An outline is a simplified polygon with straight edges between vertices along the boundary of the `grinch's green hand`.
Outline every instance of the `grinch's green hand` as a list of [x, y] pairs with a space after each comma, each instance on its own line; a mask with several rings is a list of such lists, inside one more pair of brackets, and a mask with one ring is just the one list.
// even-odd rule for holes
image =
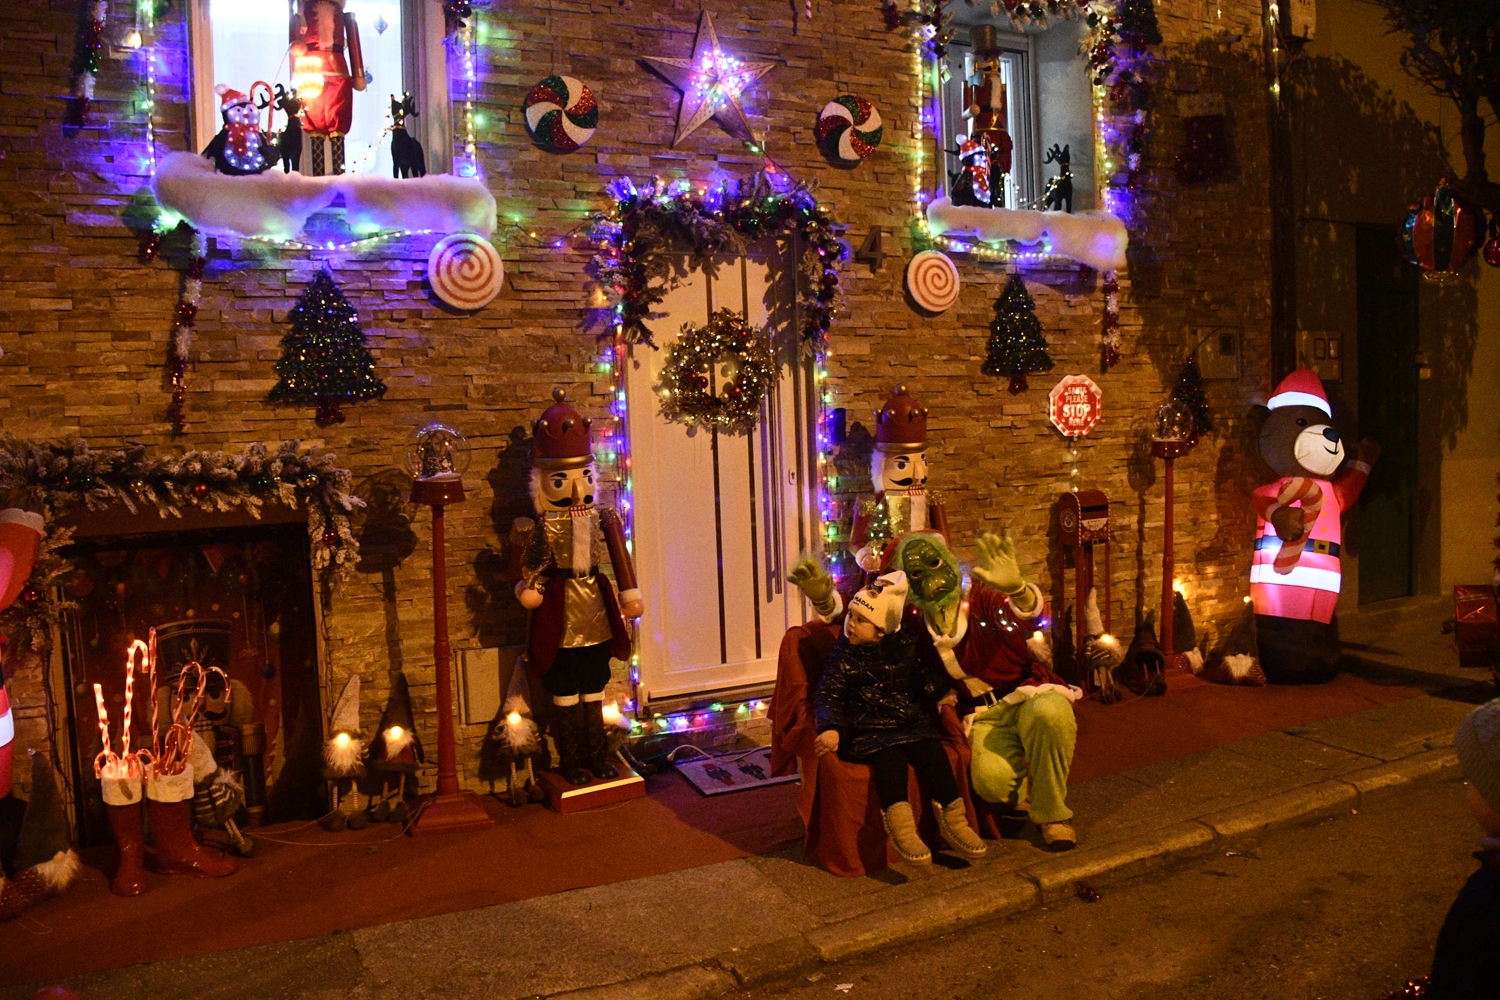
[[800, 589], [813, 604], [819, 614], [826, 616], [832, 613], [835, 607], [834, 596], [834, 582], [819, 560], [811, 556], [802, 556], [787, 576], [788, 583]]
[[977, 541], [979, 560], [973, 571], [975, 575], [996, 589], [1013, 596], [1023, 591], [1026, 582], [1020, 555], [1007, 530], [1000, 536], [985, 532]]

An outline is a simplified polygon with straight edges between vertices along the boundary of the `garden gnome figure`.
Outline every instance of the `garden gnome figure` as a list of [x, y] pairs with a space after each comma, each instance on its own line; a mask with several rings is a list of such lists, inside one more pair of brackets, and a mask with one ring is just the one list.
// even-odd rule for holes
[[344, 173], [345, 139], [352, 125], [352, 92], [366, 89], [367, 80], [355, 15], [344, 11], [344, 0], [299, 0], [297, 14], [292, 23], [291, 39], [292, 81], [298, 97], [303, 102], [302, 117], [311, 152], [311, 172], [313, 176]]
[[[324, 818], [323, 825], [333, 833], [347, 828], [361, 830], [368, 824], [368, 816], [363, 809], [356, 808], [346, 812], [344, 807], [346, 797], [350, 806], [358, 806], [356, 780], [365, 774], [365, 756], [367, 745], [361, 737], [359, 714], [360, 680], [359, 675], [352, 675], [335, 705], [328, 738], [323, 745], [323, 774], [330, 784], [330, 813]], [[344, 792], [347, 781], [348, 795]]]
[[[629, 660], [633, 645], [625, 620], [640, 618], [643, 606], [619, 515], [613, 509], [596, 507], [597, 478], [592, 453], [589, 419], [580, 416], [560, 387], [553, 392], [554, 402], [534, 424], [531, 487], [538, 523], [518, 518], [516, 538], [525, 540], [520, 579], [514, 591], [523, 606], [532, 611], [527, 661], [530, 674], [553, 699], [552, 725], [563, 777], [573, 784], [616, 777], [603, 716], [603, 694], [610, 677], [610, 658]], [[601, 557], [608, 557], [615, 583], [600, 572]]]
[[[373, 820], [404, 823], [408, 814], [407, 796], [408, 778], [415, 775], [425, 761], [422, 745], [417, 736], [405, 673], [397, 673], [370, 754], [370, 768], [380, 773], [382, 783], [380, 800], [373, 809]], [[390, 794], [393, 780], [396, 786], [394, 797]]]
[[927, 490], [927, 409], [910, 396], [902, 384], [876, 414], [876, 438], [870, 469], [874, 497], [862, 499], [855, 516], [849, 544], [859, 566], [871, 575], [889, 571], [896, 543], [907, 532], [933, 530], [947, 539], [948, 521], [942, 497]]

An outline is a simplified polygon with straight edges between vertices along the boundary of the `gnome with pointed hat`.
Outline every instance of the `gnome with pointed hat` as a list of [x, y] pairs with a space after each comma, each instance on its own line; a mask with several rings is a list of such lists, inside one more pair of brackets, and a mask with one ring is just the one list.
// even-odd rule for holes
[[362, 737], [359, 715], [360, 677], [356, 674], [350, 677], [337, 702], [330, 722], [328, 736], [323, 745], [323, 777], [330, 782], [330, 812], [322, 819], [322, 825], [333, 833], [346, 828], [360, 830], [368, 824], [369, 816], [360, 805], [356, 781], [366, 773], [365, 763], [367, 744]]
[[1250, 594], [1256, 615], [1260, 666], [1271, 683], [1321, 683], [1330, 680], [1338, 670], [1340, 652], [1335, 610], [1341, 585], [1342, 516], [1357, 500], [1380, 450], [1373, 440], [1362, 440], [1351, 457], [1333, 420], [1331, 407], [1319, 376], [1309, 369], [1299, 369], [1283, 379], [1269, 401], [1259, 441], [1261, 456], [1279, 479], [1253, 491], [1257, 518], [1256, 541], [1250, 576]]
[[[416, 733], [407, 680], [403, 672], [397, 672], [369, 757], [371, 769], [380, 773], [382, 781], [381, 795], [372, 812], [372, 818], [378, 822], [404, 823], [408, 815], [407, 793], [409, 777], [414, 776], [425, 761], [422, 745]], [[392, 778], [397, 785], [393, 798], [391, 790]]]
[[23, 819], [13, 861], [8, 866], [9, 870], [0, 869], [0, 920], [12, 919], [33, 906], [66, 890], [76, 879], [81, 869], [81, 861], [72, 846], [63, 802], [52, 766], [46, 757], [33, 752], [31, 796]]
[[945, 506], [939, 495], [928, 492], [927, 435], [928, 410], [909, 395], [902, 384], [875, 415], [876, 431], [870, 471], [874, 497], [861, 499], [851, 530], [850, 547], [859, 566], [872, 576], [890, 570], [897, 540], [910, 531], [934, 531], [947, 540], [948, 524]]
[[[553, 392], [554, 402], [533, 425], [533, 464], [531, 490], [538, 520], [517, 519], [515, 537], [524, 541], [520, 580], [514, 590], [521, 604], [531, 612], [527, 659], [530, 675], [550, 694], [554, 708], [552, 725], [563, 777], [573, 785], [617, 777], [603, 714], [603, 694], [610, 678], [610, 659], [629, 660], [633, 645], [625, 619], [638, 619], [644, 610], [618, 512], [596, 506], [597, 477], [593, 459], [589, 419], [578, 414], [560, 387]], [[608, 558], [615, 583], [600, 572], [602, 556]]]

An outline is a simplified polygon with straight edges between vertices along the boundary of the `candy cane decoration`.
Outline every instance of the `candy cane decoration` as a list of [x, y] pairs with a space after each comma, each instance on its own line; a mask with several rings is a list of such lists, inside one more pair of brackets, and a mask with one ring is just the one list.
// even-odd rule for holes
[[[161, 757], [156, 763], [156, 773], [163, 775], [182, 774], [192, 747], [193, 727], [206, 697], [207, 681], [209, 673], [216, 674], [224, 681], [227, 705], [231, 695], [229, 681], [224, 671], [217, 667], [204, 667], [194, 660], [184, 667], [180, 676], [176, 704], [173, 710], [173, 722], [168, 728]], [[190, 671], [195, 675], [196, 689], [190, 703], [187, 696]]]
[[1277, 574], [1289, 574], [1298, 564], [1306, 542], [1321, 512], [1322, 500], [1322, 489], [1314, 480], [1300, 476], [1290, 478], [1278, 493], [1276, 501], [1278, 507], [1284, 507], [1294, 502], [1301, 501], [1304, 520], [1304, 529], [1300, 536], [1293, 540], [1284, 540], [1274, 559], [1273, 568]]
[[[93, 685], [100, 732], [102, 749], [95, 759], [95, 777], [104, 777], [107, 771], [109, 777], [115, 778], [139, 774], [144, 761], [152, 760], [154, 755], [144, 749], [131, 753], [133, 711], [134, 677], [138, 655], [142, 659], [141, 670], [147, 670], [154, 666], [150, 646], [140, 640], [133, 640], [128, 648], [125, 663], [125, 692], [122, 722], [121, 753], [114, 754], [109, 728], [109, 718], [101, 684], [97, 683]], [[154, 628], [151, 637], [154, 643]]]

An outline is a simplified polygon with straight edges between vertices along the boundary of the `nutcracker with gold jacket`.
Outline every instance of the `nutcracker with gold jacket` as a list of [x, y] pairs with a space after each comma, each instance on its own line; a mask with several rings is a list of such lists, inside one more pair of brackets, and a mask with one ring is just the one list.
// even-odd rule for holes
[[[515, 591], [522, 605], [532, 611], [527, 657], [529, 673], [553, 698], [553, 731], [563, 777], [575, 785], [617, 776], [602, 715], [603, 692], [610, 678], [610, 658], [628, 660], [633, 646], [625, 618], [638, 619], [643, 608], [620, 517], [613, 509], [596, 507], [596, 478], [590, 438], [590, 422], [566, 401], [564, 389], [555, 389], [553, 405], [534, 423], [531, 489], [538, 520], [517, 519], [517, 540], [522, 544], [521, 575]], [[602, 559], [608, 558], [615, 583], [600, 572]]]
[[301, 119], [309, 140], [312, 175], [344, 173], [345, 140], [353, 121], [352, 92], [365, 90], [367, 83], [357, 22], [354, 15], [344, 11], [345, 0], [299, 0], [291, 28], [292, 83], [302, 104]]
[[949, 531], [945, 506], [939, 494], [927, 492], [927, 409], [910, 396], [902, 384], [876, 414], [876, 440], [871, 459], [871, 479], [875, 496], [861, 499], [853, 520], [849, 545], [859, 566], [872, 575], [890, 571], [896, 543], [903, 535], [915, 531], [935, 531], [946, 539]]

